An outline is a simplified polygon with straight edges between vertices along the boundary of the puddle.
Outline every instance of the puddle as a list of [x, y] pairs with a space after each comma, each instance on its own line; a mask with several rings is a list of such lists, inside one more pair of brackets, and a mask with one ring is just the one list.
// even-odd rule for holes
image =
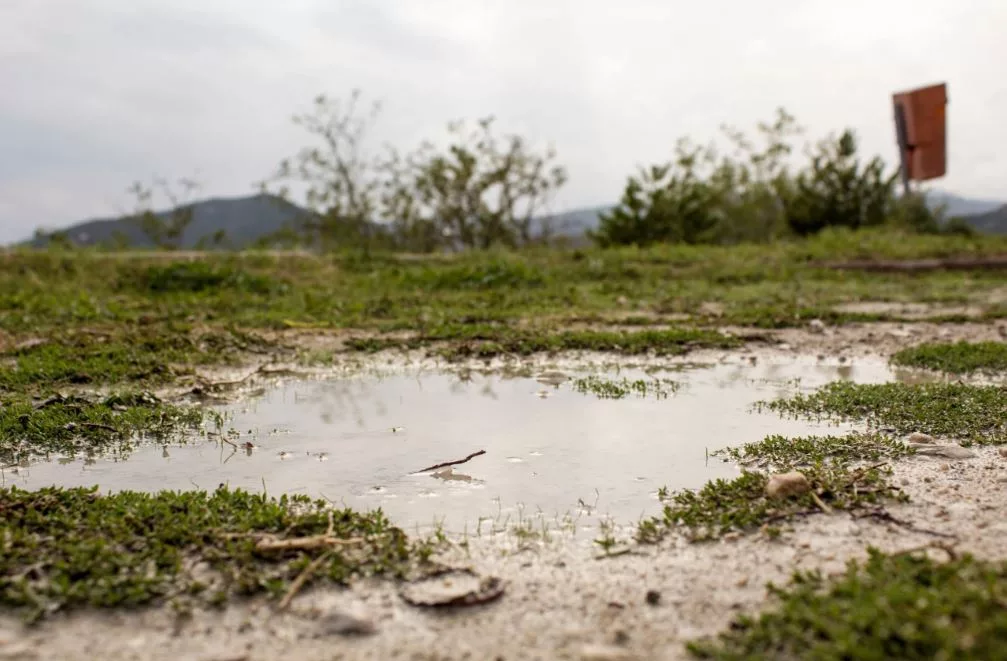
[[[599, 375], [615, 379], [673, 379], [678, 385], [667, 397], [643, 396], [635, 392], [618, 400], [576, 391], [568, 378], [600, 373], [541, 369], [533, 376], [413, 371], [285, 383], [250, 401], [224, 408], [239, 435], [229, 437], [233, 445], [202, 442], [181, 446], [139, 448], [126, 460], [63, 460], [3, 474], [4, 483], [25, 487], [98, 485], [103, 490], [213, 489], [222, 483], [255, 491], [303, 493], [360, 509], [380, 508], [406, 530], [425, 529], [439, 521], [451, 532], [474, 531], [481, 517], [494, 520], [537, 512], [558, 519], [591, 511], [627, 524], [660, 509], [654, 493], [660, 488], [698, 488], [711, 479], [736, 476], [738, 468], [706, 454], [722, 447], [756, 441], [770, 434], [840, 433], [849, 427], [782, 419], [775, 414], [751, 412], [752, 403], [814, 388], [839, 378], [871, 383], [911, 377], [911, 372], [895, 373], [881, 359], [826, 363], [812, 358], [766, 361], [734, 356], [730, 362], [676, 371], [631, 369]], [[418, 473], [422, 469], [480, 452], [464, 464]]]

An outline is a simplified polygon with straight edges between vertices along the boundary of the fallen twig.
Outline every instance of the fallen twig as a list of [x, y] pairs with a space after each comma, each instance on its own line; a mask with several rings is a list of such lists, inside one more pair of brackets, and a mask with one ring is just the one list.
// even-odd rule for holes
[[846, 488], [851, 486], [855, 486], [857, 482], [863, 478], [868, 472], [888, 465], [888, 462], [882, 462], [869, 466], [863, 467], [854, 472], [843, 488]]
[[895, 552], [891, 555], [908, 555], [914, 553], [931, 549], [935, 549], [943, 551], [948, 555], [950, 560], [956, 560], [958, 557], [957, 551], [950, 545], [938, 542], [929, 542], [929, 543]]
[[943, 538], [948, 539], [957, 539], [956, 535], [941, 532], [934, 530], [916, 527], [913, 523], [899, 519], [890, 514], [887, 510], [881, 509], [871, 510], [859, 515], [854, 515], [854, 518], [869, 518], [891, 523], [911, 531]]
[[452, 466], [463, 464], [478, 456], [485, 454], [486, 450], [480, 450], [475, 452], [460, 460], [444, 462], [426, 468], [415, 472], [420, 473], [428, 472]]
[[819, 508], [821, 509], [823, 513], [828, 514], [832, 514], [832, 508], [822, 501], [818, 495], [813, 491], [810, 492], [811, 497]]
[[332, 551], [328, 550], [310, 563], [296, 578], [278, 605], [279, 610], [285, 610], [289, 605], [292, 600], [314, 572], [330, 557]]

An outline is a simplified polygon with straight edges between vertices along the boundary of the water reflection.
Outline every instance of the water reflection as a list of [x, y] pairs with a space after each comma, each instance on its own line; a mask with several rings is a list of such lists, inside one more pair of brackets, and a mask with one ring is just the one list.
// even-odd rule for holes
[[[569, 379], [587, 374], [560, 369], [543, 369], [533, 373], [489, 373], [473, 370], [451, 373], [404, 372], [320, 381], [289, 382], [246, 403], [226, 409], [237, 432], [210, 442], [137, 450], [128, 461], [67, 459], [4, 472], [3, 479], [32, 489], [50, 484], [100, 486], [103, 490], [212, 489], [221, 483], [256, 491], [305, 493], [364, 509], [380, 507], [402, 526], [425, 525], [436, 519], [457, 530], [499, 510], [495, 502], [563, 515], [594, 499], [601, 511], [627, 522], [656, 511], [657, 488], [697, 488], [711, 478], [734, 476], [736, 468], [708, 456], [709, 451], [760, 439], [769, 434], [833, 433], [837, 427], [749, 412], [752, 403], [814, 388], [837, 378], [876, 383], [900, 377], [879, 360], [831, 364], [811, 358], [776, 362], [741, 359], [678, 371], [672, 376], [683, 386], [665, 400], [631, 395], [621, 400], [601, 400], [574, 390]], [[613, 369], [606, 377], [650, 380], [661, 369]], [[462, 465], [416, 475], [432, 463], [463, 458], [478, 450], [486, 451]]]

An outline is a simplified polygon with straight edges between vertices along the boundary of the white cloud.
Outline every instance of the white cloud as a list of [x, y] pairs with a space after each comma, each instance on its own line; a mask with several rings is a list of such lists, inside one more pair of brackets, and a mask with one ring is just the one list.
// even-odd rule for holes
[[26, 236], [38, 225], [52, 226], [116, 211], [110, 200], [128, 204], [122, 191], [130, 181], [157, 173], [176, 178], [199, 170], [210, 194], [244, 194], [282, 158], [302, 146], [303, 136], [288, 120], [321, 91], [340, 96], [356, 86], [386, 104], [373, 139], [408, 146], [441, 130], [448, 119], [497, 115], [501, 128], [519, 131], [540, 142], [553, 141], [573, 176], [557, 205], [572, 206], [614, 200], [635, 164], [662, 159], [681, 134], [709, 140], [724, 122], [746, 129], [784, 105], [815, 135], [849, 126], [859, 130], [865, 150], [895, 158], [889, 95], [896, 90], [937, 81], [949, 82], [949, 175], [938, 185], [968, 195], [1006, 198], [1007, 164], [993, 149], [1007, 142], [1004, 122], [1005, 83], [995, 63], [1007, 60], [999, 28], [1007, 24], [1007, 4], [999, 0], [889, 0], [884, 3], [780, 0], [770, 3], [712, 0], [701, 3], [660, 1], [533, 0], [291, 0], [284, 4], [259, 0], [45, 0], [4, 0], [0, 12], [0, 242]]

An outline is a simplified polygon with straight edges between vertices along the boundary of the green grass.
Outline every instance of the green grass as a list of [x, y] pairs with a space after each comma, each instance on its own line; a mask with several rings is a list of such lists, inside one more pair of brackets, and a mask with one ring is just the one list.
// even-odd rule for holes
[[129, 454], [138, 443], [155, 440], [163, 442], [184, 439], [186, 434], [194, 434], [208, 413], [202, 409], [179, 406], [163, 402], [149, 393], [121, 393], [99, 399], [80, 396], [57, 396], [39, 403], [22, 396], [5, 399], [0, 406], [0, 465], [15, 465], [48, 458], [53, 454], [67, 456], [107, 454], [122, 458]]
[[799, 394], [787, 399], [776, 400], [763, 405], [784, 415], [865, 422], [872, 427], [889, 429], [901, 435], [918, 431], [941, 437], [953, 438], [964, 444], [999, 444], [1007, 441], [1007, 386], [983, 386], [960, 383], [905, 384], [899, 383], [873, 384], [855, 384], [844, 380], [828, 384], [812, 394]]
[[587, 351], [634, 355], [653, 354], [660, 356], [677, 356], [695, 349], [729, 349], [741, 346], [741, 341], [710, 330], [695, 328], [681, 328], [638, 330], [567, 330], [560, 332], [519, 328], [483, 326], [464, 328], [453, 326], [414, 338], [367, 338], [350, 340], [345, 345], [355, 351], [374, 352], [392, 349], [407, 349], [432, 348], [436, 354], [450, 360], [470, 358], [490, 358], [503, 355], [528, 356], [536, 354], [570, 351]]
[[832, 324], [893, 318], [889, 315], [836, 312], [836, 305], [866, 300], [978, 306], [987, 317], [1007, 315], [1007, 308], [989, 304], [989, 293], [1003, 284], [999, 275], [986, 272], [866, 273], [822, 269], [818, 262], [865, 258], [907, 258], [1007, 254], [1007, 239], [915, 236], [881, 232], [827, 232], [810, 240], [739, 246], [657, 246], [647, 249], [583, 250], [537, 249], [520, 252], [474, 252], [451, 255], [337, 254], [208, 253], [194, 257], [152, 252], [128, 255], [90, 250], [10, 251], [0, 255], [0, 388], [11, 392], [126, 383], [153, 388], [189, 375], [195, 367], [225, 364], [280, 350], [284, 331], [354, 329], [358, 338], [347, 344], [349, 351], [426, 347], [451, 359], [573, 350], [675, 354], [697, 347], [732, 347], [739, 343], [714, 331], [725, 323], [764, 329], [800, 325], [815, 317]]
[[[416, 551], [401, 530], [392, 526], [380, 511], [363, 514], [348, 510], [331, 510], [322, 502], [299, 496], [274, 498], [221, 488], [213, 492], [118, 493], [104, 496], [91, 489], [44, 489], [33, 491], [0, 488], [0, 604], [22, 611], [27, 619], [36, 620], [57, 611], [83, 607], [136, 607], [171, 600], [195, 600], [218, 605], [232, 595], [283, 595], [311, 562], [319, 560], [305, 585], [321, 582], [341, 584], [358, 575], [401, 575]], [[259, 544], [263, 540], [300, 540], [327, 533], [335, 541], [304, 549], [268, 549]]]
[[777, 435], [767, 437], [761, 441], [744, 445], [738, 448], [729, 448], [711, 453], [744, 464], [757, 462], [761, 465], [769, 466], [776, 470], [787, 471], [804, 465], [828, 462], [851, 463], [901, 459], [913, 453], [908, 446], [885, 435], [873, 433], [854, 433], [841, 436], [814, 436], [793, 438]]
[[67, 387], [97, 387], [109, 385], [147, 387], [167, 384], [191, 373], [195, 366], [236, 364], [251, 351], [264, 350], [267, 344], [246, 334], [229, 329], [209, 330], [195, 330], [182, 326], [171, 325], [159, 328], [123, 326], [72, 334], [65, 333], [0, 352], [0, 392], [48, 392]]
[[1007, 371], [1007, 342], [979, 342], [973, 343], [961, 341], [954, 343], [927, 343], [901, 350], [892, 356], [892, 363], [902, 366], [934, 370], [952, 374], [994, 373]]
[[765, 491], [769, 476], [767, 472], [746, 470], [736, 479], [711, 481], [697, 491], [685, 490], [674, 493], [662, 489], [663, 515], [640, 522], [637, 533], [640, 542], [656, 541], [670, 531], [680, 531], [693, 541], [713, 540], [731, 532], [749, 532], [764, 526], [771, 535], [779, 531], [779, 525], [799, 517], [822, 512], [822, 504], [831, 509], [852, 512], [905, 498], [888, 480], [891, 470], [885, 462], [908, 455], [908, 449], [880, 436], [854, 433], [844, 437], [816, 436], [791, 439], [775, 436], [742, 447], [722, 450], [714, 453], [738, 461], [763, 463], [774, 472], [801, 471], [810, 483], [812, 492], [785, 498], [770, 498]]
[[619, 380], [593, 375], [587, 377], [577, 378], [572, 381], [572, 387], [575, 392], [594, 395], [600, 399], [623, 399], [633, 394], [643, 398], [652, 395], [658, 399], [665, 399], [680, 388], [679, 383], [669, 379], [657, 379], [647, 380], [639, 379], [631, 381], [626, 378]]
[[931, 659], [992, 660], [1007, 658], [1007, 564], [981, 562], [968, 555], [942, 563], [918, 554], [887, 555], [871, 548], [866, 563], [850, 563], [844, 573], [830, 581], [818, 572], [797, 572], [786, 587], [769, 585], [773, 608], [758, 616], [740, 615], [716, 638], [690, 642], [689, 649], [697, 658], [729, 661], [814, 659], [824, 661], [905, 659], [922, 661]]

